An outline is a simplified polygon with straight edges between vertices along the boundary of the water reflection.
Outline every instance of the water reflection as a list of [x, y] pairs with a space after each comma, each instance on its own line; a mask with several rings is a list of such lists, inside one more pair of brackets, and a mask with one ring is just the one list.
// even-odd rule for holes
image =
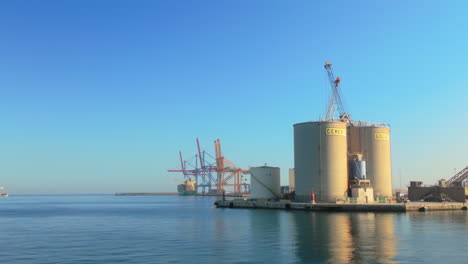
[[[244, 262], [238, 260], [238, 263], [290, 263], [294, 261], [291, 257], [295, 255], [291, 250], [290, 240], [293, 236], [290, 223], [289, 222], [289, 216], [285, 211], [271, 210], [251, 210], [250, 224], [251, 230], [250, 239], [247, 240], [249, 250], [243, 253], [249, 256], [249, 259]], [[265, 252], [269, 252], [266, 255]], [[251, 260], [257, 260], [254, 262]]]
[[467, 215], [467, 211], [459, 210], [454, 210], [452, 211], [449, 210], [445, 211], [434, 211], [418, 212], [412, 211], [414, 212], [407, 212], [406, 214], [409, 219], [413, 221], [417, 221], [421, 219], [422, 218], [426, 218], [424, 219], [430, 218], [430, 220], [434, 222], [438, 222], [442, 224], [445, 223], [463, 223], [467, 221], [468, 221]]
[[312, 263], [399, 263], [394, 260], [396, 254], [397, 240], [394, 233], [394, 220], [395, 214], [383, 214], [363, 213], [357, 214], [335, 213], [317, 213], [295, 212], [290, 214], [291, 220], [295, 230], [295, 234], [296, 254], [299, 262]]

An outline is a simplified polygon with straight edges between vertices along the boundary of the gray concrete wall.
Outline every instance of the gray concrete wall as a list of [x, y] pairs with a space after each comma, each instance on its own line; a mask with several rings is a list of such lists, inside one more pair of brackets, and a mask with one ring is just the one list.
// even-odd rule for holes
[[430, 187], [408, 187], [408, 199], [411, 201], [419, 201], [432, 192], [438, 192], [442, 193], [446, 195], [451, 199], [457, 202], [461, 202], [464, 203], [466, 198], [465, 197], [465, 188], [459, 187], [441, 187], [434, 186]]
[[219, 200], [215, 202], [216, 207], [221, 208], [234, 208], [257, 209], [270, 209], [293, 210], [316, 211], [330, 211], [334, 212], [339, 211], [377, 212], [394, 212], [417, 211], [457, 210], [466, 210], [466, 204], [462, 203], [402, 203], [393, 203], [381, 204], [377, 203], [371, 204], [344, 204], [322, 203], [313, 204], [309, 203], [295, 203], [288, 201], [265, 201], [243, 200]]

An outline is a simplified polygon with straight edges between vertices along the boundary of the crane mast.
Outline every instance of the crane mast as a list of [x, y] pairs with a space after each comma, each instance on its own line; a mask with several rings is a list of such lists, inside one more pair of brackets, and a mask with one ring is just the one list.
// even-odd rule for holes
[[345, 112], [343, 103], [341, 98], [340, 91], [340, 85], [341, 81], [340, 77], [335, 77], [334, 73], [332, 69], [332, 65], [326, 60], [324, 67], [327, 73], [330, 85], [332, 91], [330, 99], [327, 108], [326, 120], [333, 120], [337, 111], [338, 113], [338, 117], [341, 121], [345, 122], [349, 122], [350, 118], [348, 114]]

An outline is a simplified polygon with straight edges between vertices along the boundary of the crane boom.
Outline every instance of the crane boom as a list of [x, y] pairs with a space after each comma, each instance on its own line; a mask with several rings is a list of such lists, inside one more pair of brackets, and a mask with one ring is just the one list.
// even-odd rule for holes
[[327, 110], [326, 120], [332, 120], [337, 111], [340, 119], [344, 117], [349, 118], [344, 109], [343, 101], [342, 101], [340, 93], [340, 85], [341, 81], [340, 77], [335, 77], [334, 73], [332, 69], [332, 65], [326, 60], [324, 67], [326, 70], [332, 92], [328, 105]]
[[198, 152], [198, 155], [200, 163], [200, 167], [203, 168], [205, 167], [202, 155], [200, 145], [198, 137], [196, 140]]
[[183, 162], [182, 153], [183, 152], [179, 151], [180, 160], [181, 166], [181, 170], [184, 171], [185, 171], [184, 160]]

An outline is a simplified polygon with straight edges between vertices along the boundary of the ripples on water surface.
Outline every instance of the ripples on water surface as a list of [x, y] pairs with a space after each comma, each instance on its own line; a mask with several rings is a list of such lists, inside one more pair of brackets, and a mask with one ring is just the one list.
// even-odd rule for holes
[[99, 195], [78, 196], [11, 196], [0, 200], [0, 262], [6, 263], [307, 263], [468, 263], [468, 215], [466, 211], [411, 213], [320, 213], [266, 210], [218, 209], [213, 207], [214, 197], [149, 196], [142, 197]]

